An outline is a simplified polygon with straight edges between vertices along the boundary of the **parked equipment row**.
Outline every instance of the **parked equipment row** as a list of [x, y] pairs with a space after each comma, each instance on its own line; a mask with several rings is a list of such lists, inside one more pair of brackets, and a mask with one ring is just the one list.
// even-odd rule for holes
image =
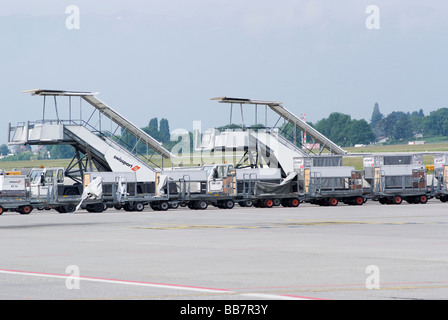
[[193, 210], [204, 210], [211, 206], [223, 209], [231, 209], [237, 204], [242, 207], [270, 208], [275, 206], [296, 207], [303, 202], [324, 206], [335, 206], [341, 203], [348, 205], [362, 205], [367, 201], [377, 201], [381, 204], [400, 204], [404, 201], [413, 204], [425, 204], [430, 198], [436, 198], [443, 202], [448, 201], [448, 158], [443, 154], [434, 156], [434, 173], [430, 181], [421, 154], [403, 155], [383, 155], [365, 156], [363, 171], [342, 165], [342, 156], [323, 156], [294, 158], [294, 171], [283, 177], [280, 169], [270, 168], [236, 168], [230, 164], [207, 165], [191, 168], [173, 168], [157, 171], [155, 181], [142, 182], [137, 180], [136, 175], [132, 173], [102, 172], [89, 172], [84, 174], [83, 184], [67, 184], [64, 168], [42, 168], [34, 169], [27, 175], [0, 175], [0, 214], [6, 211], [16, 211], [22, 214], [29, 214], [33, 209], [42, 210], [53, 209], [60, 213], [70, 213], [83, 208], [89, 212], [102, 212], [109, 208], [122, 209], [126, 211], [142, 211], [148, 206], [155, 211], [164, 211], [181, 207], [187, 207]]

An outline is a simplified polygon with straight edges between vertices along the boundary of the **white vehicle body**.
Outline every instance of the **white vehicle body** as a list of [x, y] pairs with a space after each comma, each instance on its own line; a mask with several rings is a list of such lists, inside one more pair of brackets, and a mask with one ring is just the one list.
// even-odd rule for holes
[[65, 175], [65, 168], [39, 168], [37, 169], [32, 169], [30, 176], [30, 189], [32, 197], [46, 197], [49, 195], [49, 191], [52, 190], [59, 185], [64, 185]]

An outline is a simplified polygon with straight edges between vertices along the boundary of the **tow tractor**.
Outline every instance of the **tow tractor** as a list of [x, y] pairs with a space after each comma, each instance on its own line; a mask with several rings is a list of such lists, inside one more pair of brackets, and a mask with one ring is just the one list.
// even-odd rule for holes
[[82, 185], [78, 183], [72, 184], [67, 184], [67, 180], [65, 176], [65, 168], [59, 167], [49, 168], [45, 168], [41, 167], [41, 168], [32, 169], [30, 173], [30, 179], [31, 195], [34, 197], [40, 197], [47, 196], [49, 191], [55, 182], [57, 186], [57, 190], [59, 195], [66, 196], [78, 196], [82, 194], [83, 189]]
[[[68, 184], [66, 180], [64, 168], [41, 168], [32, 169], [29, 175], [5, 175], [0, 173], [0, 214], [6, 211], [16, 211], [22, 214], [30, 214], [34, 209], [43, 210], [55, 209], [58, 213], [68, 213], [76, 211], [76, 206], [80, 203], [83, 190], [83, 186], [76, 183], [72, 184]], [[84, 204], [84, 207], [89, 208], [93, 206], [102, 205], [102, 198], [88, 199]]]

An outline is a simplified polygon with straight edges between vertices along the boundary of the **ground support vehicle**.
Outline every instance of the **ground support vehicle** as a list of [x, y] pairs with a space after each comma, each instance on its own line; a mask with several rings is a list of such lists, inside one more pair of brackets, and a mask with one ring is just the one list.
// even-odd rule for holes
[[336, 206], [341, 202], [350, 205], [362, 205], [367, 201], [368, 193], [364, 190], [362, 172], [357, 170], [353, 167], [333, 166], [323, 166], [319, 167], [314, 167], [304, 168], [299, 177], [300, 183], [304, 190], [304, 201], [313, 204], [325, 206]]
[[150, 202], [151, 209], [158, 211], [164, 211], [170, 208], [175, 208], [179, 205], [183, 207], [187, 206], [191, 209], [205, 210], [210, 205], [225, 209], [230, 209], [234, 207], [236, 200], [236, 174], [233, 165], [223, 164], [222, 165], [204, 166], [196, 168], [180, 168], [169, 170], [164, 170], [156, 174], [156, 195]]
[[10, 176], [1, 174], [0, 177], [0, 215], [7, 211], [16, 211], [22, 214], [27, 214], [31, 212], [33, 208], [31, 205], [31, 201], [30, 197], [29, 186], [30, 182], [28, 177], [23, 175], [18, 175]]
[[442, 153], [440, 154], [434, 154], [434, 179], [432, 184], [435, 198], [436, 198], [443, 202], [448, 202], [448, 153]]
[[65, 168], [59, 167], [49, 168], [45, 168], [41, 167], [32, 169], [29, 174], [30, 179], [31, 197], [44, 197], [47, 195], [50, 188], [52, 189], [56, 187], [58, 195], [74, 196], [78, 196], [82, 194], [83, 190], [83, 186], [78, 183], [69, 183], [65, 175]]
[[293, 172], [284, 179], [281, 179], [281, 173], [280, 169], [268, 168], [270, 169], [241, 169], [237, 170], [237, 201], [240, 206], [245, 207], [252, 206], [263, 208], [269, 208], [281, 205], [284, 207], [297, 207], [303, 200], [303, 194], [299, 192], [297, 180], [297, 173]]
[[[254, 205], [260, 207], [271, 207], [275, 205], [298, 206], [300, 202], [296, 183], [292, 184], [296, 175], [282, 182], [280, 169], [267, 168], [247, 169], [235, 169], [232, 165], [221, 164], [217, 165], [207, 165], [196, 168], [186, 168], [170, 170], [165, 170], [157, 174], [156, 181], [156, 195], [150, 202], [150, 206], [155, 210], [165, 210], [176, 205], [187, 206], [191, 209], [205, 209], [210, 205], [223, 209], [232, 209], [236, 203], [243, 207], [248, 207]], [[292, 189], [293, 184], [296, 189]]]
[[392, 155], [370, 156], [364, 157], [364, 177], [371, 187], [370, 191], [372, 200], [377, 201], [381, 204], [401, 204], [403, 200], [412, 204], [424, 204], [434, 196], [432, 187], [428, 186], [425, 166], [423, 164], [423, 156], [420, 154], [412, 154], [410, 155]]
[[[10, 176], [0, 175], [0, 214], [6, 211], [15, 211], [24, 214], [29, 214], [35, 209], [41, 210], [48, 209], [46, 210], [54, 209], [60, 213], [65, 213], [74, 212], [81, 199], [81, 195], [60, 195], [58, 191], [62, 190], [58, 186], [57, 180], [53, 180], [49, 174], [43, 183], [32, 185], [32, 180], [29, 176], [19, 175]], [[101, 202], [101, 199], [87, 201], [87, 204], [95, 204]]]
[[[38, 185], [37, 189], [33, 188], [33, 184], [31, 184], [31, 206], [40, 210], [47, 209], [45, 210], [53, 209], [60, 213], [72, 213], [81, 208], [85, 209], [90, 212], [101, 212], [105, 210], [104, 200], [101, 190], [101, 180], [95, 190], [91, 184], [84, 186], [77, 185], [72, 187], [66, 188], [60, 185], [60, 180], [53, 177], [46, 177], [44, 185]], [[71, 192], [67, 192], [67, 190], [71, 190]], [[77, 193], [81, 190], [81, 194]]]
[[312, 204], [337, 206], [340, 202], [351, 205], [363, 205], [369, 197], [363, 185], [363, 176], [361, 171], [357, 171], [354, 167], [347, 167], [343, 166], [343, 158], [339, 155], [322, 155], [318, 156], [298, 157], [294, 158], [294, 169], [298, 176], [299, 189], [304, 193], [304, 201]]
[[103, 206], [101, 197], [91, 195], [85, 199], [82, 198], [86, 186], [75, 182], [65, 177], [65, 169], [61, 167], [47, 168], [33, 168], [29, 174], [30, 180], [30, 197], [32, 206], [40, 210], [47, 209], [53, 209], [60, 213], [71, 213], [75, 211], [81, 200], [83, 200], [83, 208], [93, 212], [101, 212], [100, 210]]
[[96, 179], [101, 179], [102, 206], [98, 204], [91, 205], [87, 204], [86, 209], [90, 212], [101, 212], [113, 207], [118, 210], [133, 211], [143, 211], [146, 206], [150, 204], [151, 200], [154, 196], [154, 192], [150, 192], [154, 189], [154, 183], [150, 182], [146, 183], [137, 181], [136, 173], [122, 172], [88, 172], [84, 174], [84, 182], [85, 188], [93, 181]]
[[20, 213], [21, 214], [28, 214], [32, 212], [33, 208], [33, 206], [32, 206], [29, 198], [20, 198], [14, 197], [10, 198], [6, 197], [7, 198], [1, 198], [0, 201], [0, 214], [1, 216], [4, 212], [11, 211], [15, 211]]

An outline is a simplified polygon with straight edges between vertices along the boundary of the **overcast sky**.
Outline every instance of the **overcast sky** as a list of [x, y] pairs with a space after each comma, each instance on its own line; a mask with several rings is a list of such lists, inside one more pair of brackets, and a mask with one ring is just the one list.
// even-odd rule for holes
[[[7, 141], [7, 124], [41, 119], [42, 113], [42, 100], [21, 91], [34, 88], [99, 91], [98, 97], [139, 126], [146, 126], [152, 117], [168, 118], [171, 129], [182, 128], [192, 130], [193, 120], [200, 120], [204, 129], [228, 123], [228, 107], [209, 100], [214, 97], [227, 96], [282, 101], [285, 107], [296, 114], [306, 114], [307, 121], [315, 122], [336, 111], [349, 114], [356, 119], [370, 119], [374, 103], [378, 102], [382, 113], [386, 115], [393, 111], [411, 111], [422, 109], [427, 114], [441, 107], [447, 107], [446, 86], [448, 47], [448, 1], [388, 0], [319, 0], [237, 0], [172, 0], [156, 1], [140, 0], [114, 1], [87, 0], [54, 1], [18, 0], [0, 3], [0, 107], [3, 113], [0, 119], [0, 144]], [[65, 12], [69, 4], [79, 7], [79, 29], [67, 29], [66, 20], [71, 16]], [[365, 26], [371, 15], [365, 11], [370, 4], [379, 8], [379, 29], [370, 29]]]

